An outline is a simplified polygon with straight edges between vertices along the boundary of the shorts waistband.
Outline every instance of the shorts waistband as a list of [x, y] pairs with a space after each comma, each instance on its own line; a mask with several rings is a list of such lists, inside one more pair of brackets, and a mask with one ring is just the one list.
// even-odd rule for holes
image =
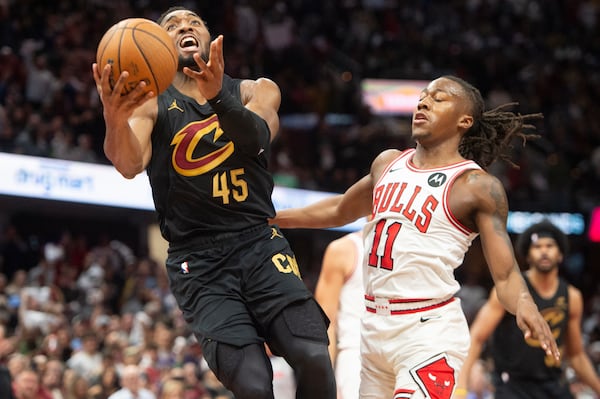
[[[266, 223], [253, 226], [243, 230], [230, 232], [221, 232], [213, 234], [209, 236], [203, 235], [191, 238], [177, 243], [171, 242], [168, 249], [169, 253], [174, 253], [180, 251], [187, 251], [193, 249], [213, 248], [219, 246], [223, 243], [230, 243], [232, 240], [238, 243], [250, 237], [259, 237], [264, 232], [271, 231], [277, 226], [268, 226]], [[278, 230], [275, 231], [280, 234]]]
[[366, 310], [371, 313], [386, 315], [398, 315], [416, 313], [434, 309], [441, 307], [454, 301], [455, 297], [453, 296], [445, 298], [427, 299], [411, 299], [389, 298], [376, 297], [371, 295], [365, 295], [365, 300]]

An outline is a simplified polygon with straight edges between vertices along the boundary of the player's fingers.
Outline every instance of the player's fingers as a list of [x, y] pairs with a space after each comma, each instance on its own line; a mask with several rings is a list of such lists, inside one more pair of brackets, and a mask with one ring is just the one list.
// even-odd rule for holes
[[201, 57], [200, 53], [195, 53], [194, 55], [193, 53], [193, 57], [200, 70], [201, 71], [205, 71], [209, 69], [209, 68], [205, 60]]
[[183, 69], [183, 73], [187, 76], [194, 79], [198, 80], [201, 79], [205, 80], [204, 74], [201, 72], [199, 72], [187, 67], [184, 67]]
[[139, 103], [144, 102], [148, 94], [152, 94], [150, 96], [151, 98], [154, 94], [154, 92], [150, 91], [146, 91], [147, 85], [148, 84], [144, 81], [140, 81], [136, 87], [134, 89], [129, 95], [130, 99], [134, 104], [139, 105]]
[[154, 92], [152, 91], [146, 91], [148, 92], [143, 92], [138, 95], [132, 96], [130, 104], [131, 108], [136, 108], [140, 106], [147, 101], [153, 97], [154, 97]]
[[[213, 42], [211, 45], [211, 54], [212, 54], [214, 50], [215, 60], [217, 63], [219, 68], [223, 68], [224, 64], [223, 47], [223, 35], [219, 35]], [[213, 51], [213, 47], [214, 45], [214, 49]]]
[[[112, 95], [114, 96], [116, 95], [121, 96], [121, 94], [125, 85], [125, 83], [129, 75], [128, 71], [123, 71], [117, 80], [113, 88], [112, 89]], [[108, 79], [106, 79], [107, 81], [107, 85], [109, 84]]]
[[546, 321], [541, 317], [537, 324], [534, 321], [534, 329], [529, 331], [529, 337], [526, 333], [525, 338], [531, 337], [538, 340], [540, 344], [540, 347], [544, 350], [547, 355], [552, 356], [559, 360], [560, 356], [560, 353], [557, 345], [549, 326]]
[[548, 324], [544, 323], [542, 335], [543, 338], [539, 340], [541, 341], [542, 347], [546, 352], [547, 355], [552, 356], [559, 360], [560, 356], [560, 352], [558, 346], [550, 328]]
[[93, 63], [92, 66], [92, 74], [95, 81], [97, 87], [100, 83], [100, 78], [101, 80], [98, 70], [98, 65], [95, 63]]

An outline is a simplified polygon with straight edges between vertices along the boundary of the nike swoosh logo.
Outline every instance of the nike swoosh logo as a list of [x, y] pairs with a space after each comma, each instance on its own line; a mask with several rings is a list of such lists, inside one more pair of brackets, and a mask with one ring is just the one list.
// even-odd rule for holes
[[434, 315], [432, 316], [421, 316], [420, 321], [422, 323], [424, 323], [428, 321], [434, 319], [438, 319], [442, 317], [439, 315]]

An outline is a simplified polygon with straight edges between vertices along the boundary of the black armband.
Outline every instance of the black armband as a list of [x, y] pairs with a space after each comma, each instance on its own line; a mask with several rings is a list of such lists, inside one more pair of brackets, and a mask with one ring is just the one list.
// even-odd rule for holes
[[227, 136], [243, 151], [253, 156], [257, 155], [269, 145], [270, 137], [270, 133], [269, 128], [265, 120], [253, 112], [249, 110], [229, 92], [223, 89], [213, 98], [208, 100], [208, 102], [218, 116], [220, 125]]

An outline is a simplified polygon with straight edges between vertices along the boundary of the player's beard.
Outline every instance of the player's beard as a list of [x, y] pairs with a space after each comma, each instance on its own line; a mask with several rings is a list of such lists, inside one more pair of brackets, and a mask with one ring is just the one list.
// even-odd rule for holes
[[548, 274], [552, 272], [556, 269], [558, 268], [558, 263], [554, 262], [546, 262], [542, 263], [541, 261], [534, 263], [533, 266], [539, 273], [544, 274]]
[[[180, 54], [178, 57], [178, 72], [182, 72], [184, 67], [187, 67], [195, 71], [200, 71], [200, 69], [193, 57], [193, 54], [186, 56]], [[208, 57], [207, 55], [204, 51], [201, 55], [202, 59], [206, 62], [208, 62]]]

